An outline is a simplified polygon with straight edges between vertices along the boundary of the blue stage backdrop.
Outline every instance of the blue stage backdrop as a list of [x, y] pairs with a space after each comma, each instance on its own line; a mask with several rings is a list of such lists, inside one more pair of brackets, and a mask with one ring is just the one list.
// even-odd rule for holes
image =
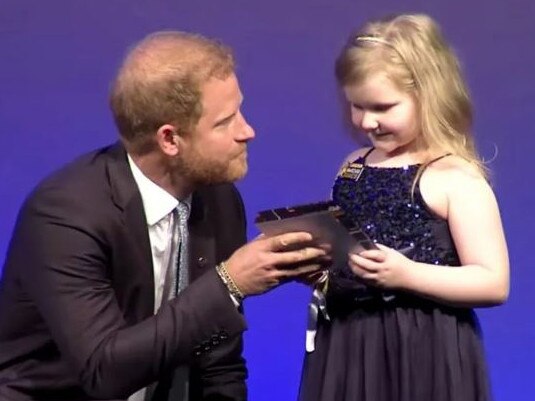
[[[196, 31], [222, 39], [235, 49], [245, 101], [244, 112], [258, 133], [250, 148], [250, 173], [239, 185], [246, 203], [249, 221], [262, 208], [326, 199], [330, 191], [331, 182], [343, 157], [357, 146], [344, 130], [333, 72], [333, 62], [348, 33], [369, 18], [397, 12], [425, 12], [436, 18], [461, 58], [473, 95], [476, 111], [476, 130], [479, 149], [492, 163], [494, 186], [501, 206], [509, 247], [512, 272], [512, 290], [509, 302], [503, 307], [478, 311], [482, 323], [496, 401], [530, 401], [534, 399], [535, 323], [535, 259], [533, 248], [535, 237], [533, 159], [535, 155], [535, 86], [533, 76], [535, 69], [535, 3], [531, 0], [486, 1], [392, 0], [273, 0], [264, 2], [247, 0], [192, 1], [170, 0], [50, 0], [0, 0], [0, 182], [2, 205], [0, 209], [0, 259], [4, 258], [18, 209], [25, 196], [42, 177], [79, 154], [117, 139], [107, 105], [108, 86], [128, 45], [152, 31], [168, 29]], [[304, 350], [305, 315], [309, 291], [303, 285], [291, 284], [265, 295], [245, 301], [249, 327], [246, 337], [246, 351], [250, 372], [250, 400], [295, 400]], [[259, 234], [252, 224], [248, 227], [250, 239]]]

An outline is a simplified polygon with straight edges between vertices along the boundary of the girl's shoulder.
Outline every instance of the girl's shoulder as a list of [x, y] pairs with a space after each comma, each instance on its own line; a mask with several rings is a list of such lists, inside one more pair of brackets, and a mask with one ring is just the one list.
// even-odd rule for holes
[[447, 155], [449, 156], [442, 157], [430, 163], [426, 168], [427, 175], [433, 175], [438, 177], [446, 182], [454, 182], [458, 184], [469, 183], [476, 181], [487, 181], [478, 167], [473, 163], [457, 155]]
[[457, 205], [461, 203], [471, 202], [472, 198], [483, 199], [487, 198], [492, 195], [492, 191], [488, 183], [477, 166], [463, 158], [455, 155], [450, 155], [438, 159], [428, 164], [422, 173], [419, 183], [420, 192], [426, 204], [439, 216], [447, 220], [452, 203]]

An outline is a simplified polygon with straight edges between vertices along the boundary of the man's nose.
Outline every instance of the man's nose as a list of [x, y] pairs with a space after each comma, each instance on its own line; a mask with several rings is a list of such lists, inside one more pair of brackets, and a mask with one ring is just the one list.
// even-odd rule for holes
[[240, 111], [239, 115], [241, 126], [240, 125], [239, 139], [243, 141], [247, 141], [252, 139], [255, 137], [255, 133], [254, 129], [250, 126], [245, 118], [241, 112]]

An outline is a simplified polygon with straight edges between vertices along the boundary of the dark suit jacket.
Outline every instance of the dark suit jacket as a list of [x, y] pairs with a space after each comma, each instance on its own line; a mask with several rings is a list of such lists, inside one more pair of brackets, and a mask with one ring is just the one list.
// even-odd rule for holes
[[245, 330], [245, 321], [233, 303], [226, 288], [213, 267], [245, 242], [245, 219], [241, 199], [235, 187], [229, 184], [206, 187], [193, 194], [190, 222], [190, 276], [193, 281], [176, 299], [163, 305], [155, 316], [153, 271], [149, 238], [141, 197], [129, 168], [124, 147], [115, 145], [84, 156], [43, 181], [29, 197], [21, 209], [7, 256], [0, 288], [0, 400], [63, 400], [124, 399], [139, 389], [155, 381], [161, 383], [155, 394], [158, 400], [167, 399], [165, 384], [177, 364], [191, 365], [191, 400], [242, 400], [246, 398], [245, 382], [246, 370], [243, 358], [241, 333]]

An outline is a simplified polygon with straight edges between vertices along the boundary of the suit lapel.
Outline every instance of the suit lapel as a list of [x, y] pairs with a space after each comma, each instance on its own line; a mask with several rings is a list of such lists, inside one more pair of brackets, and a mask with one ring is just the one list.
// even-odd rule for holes
[[210, 211], [201, 191], [194, 193], [192, 197], [192, 210], [188, 226], [190, 237], [190, 257], [189, 261], [190, 275], [190, 280], [193, 281], [210, 268], [214, 267], [217, 261], [214, 227], [209, 217]]
[[152, 257], [146, 219], [141, 196], [130, 169], [125, 148], [118, 143], [110, 149], [110, 157], [108, 163], [108, 173], [113, 201], [122, 214], [125, 243], [124, 249], [119, 250], [119, 263], [123, 264], [126, 271], [119, 272], [126, 276], [116, 276], [120, 284], [119, 291], [124, 294], [125, 309], [128, 314], [134, 313], [131, 317], [135, 320], [144, 318], [154, 313], [154, 282]]

